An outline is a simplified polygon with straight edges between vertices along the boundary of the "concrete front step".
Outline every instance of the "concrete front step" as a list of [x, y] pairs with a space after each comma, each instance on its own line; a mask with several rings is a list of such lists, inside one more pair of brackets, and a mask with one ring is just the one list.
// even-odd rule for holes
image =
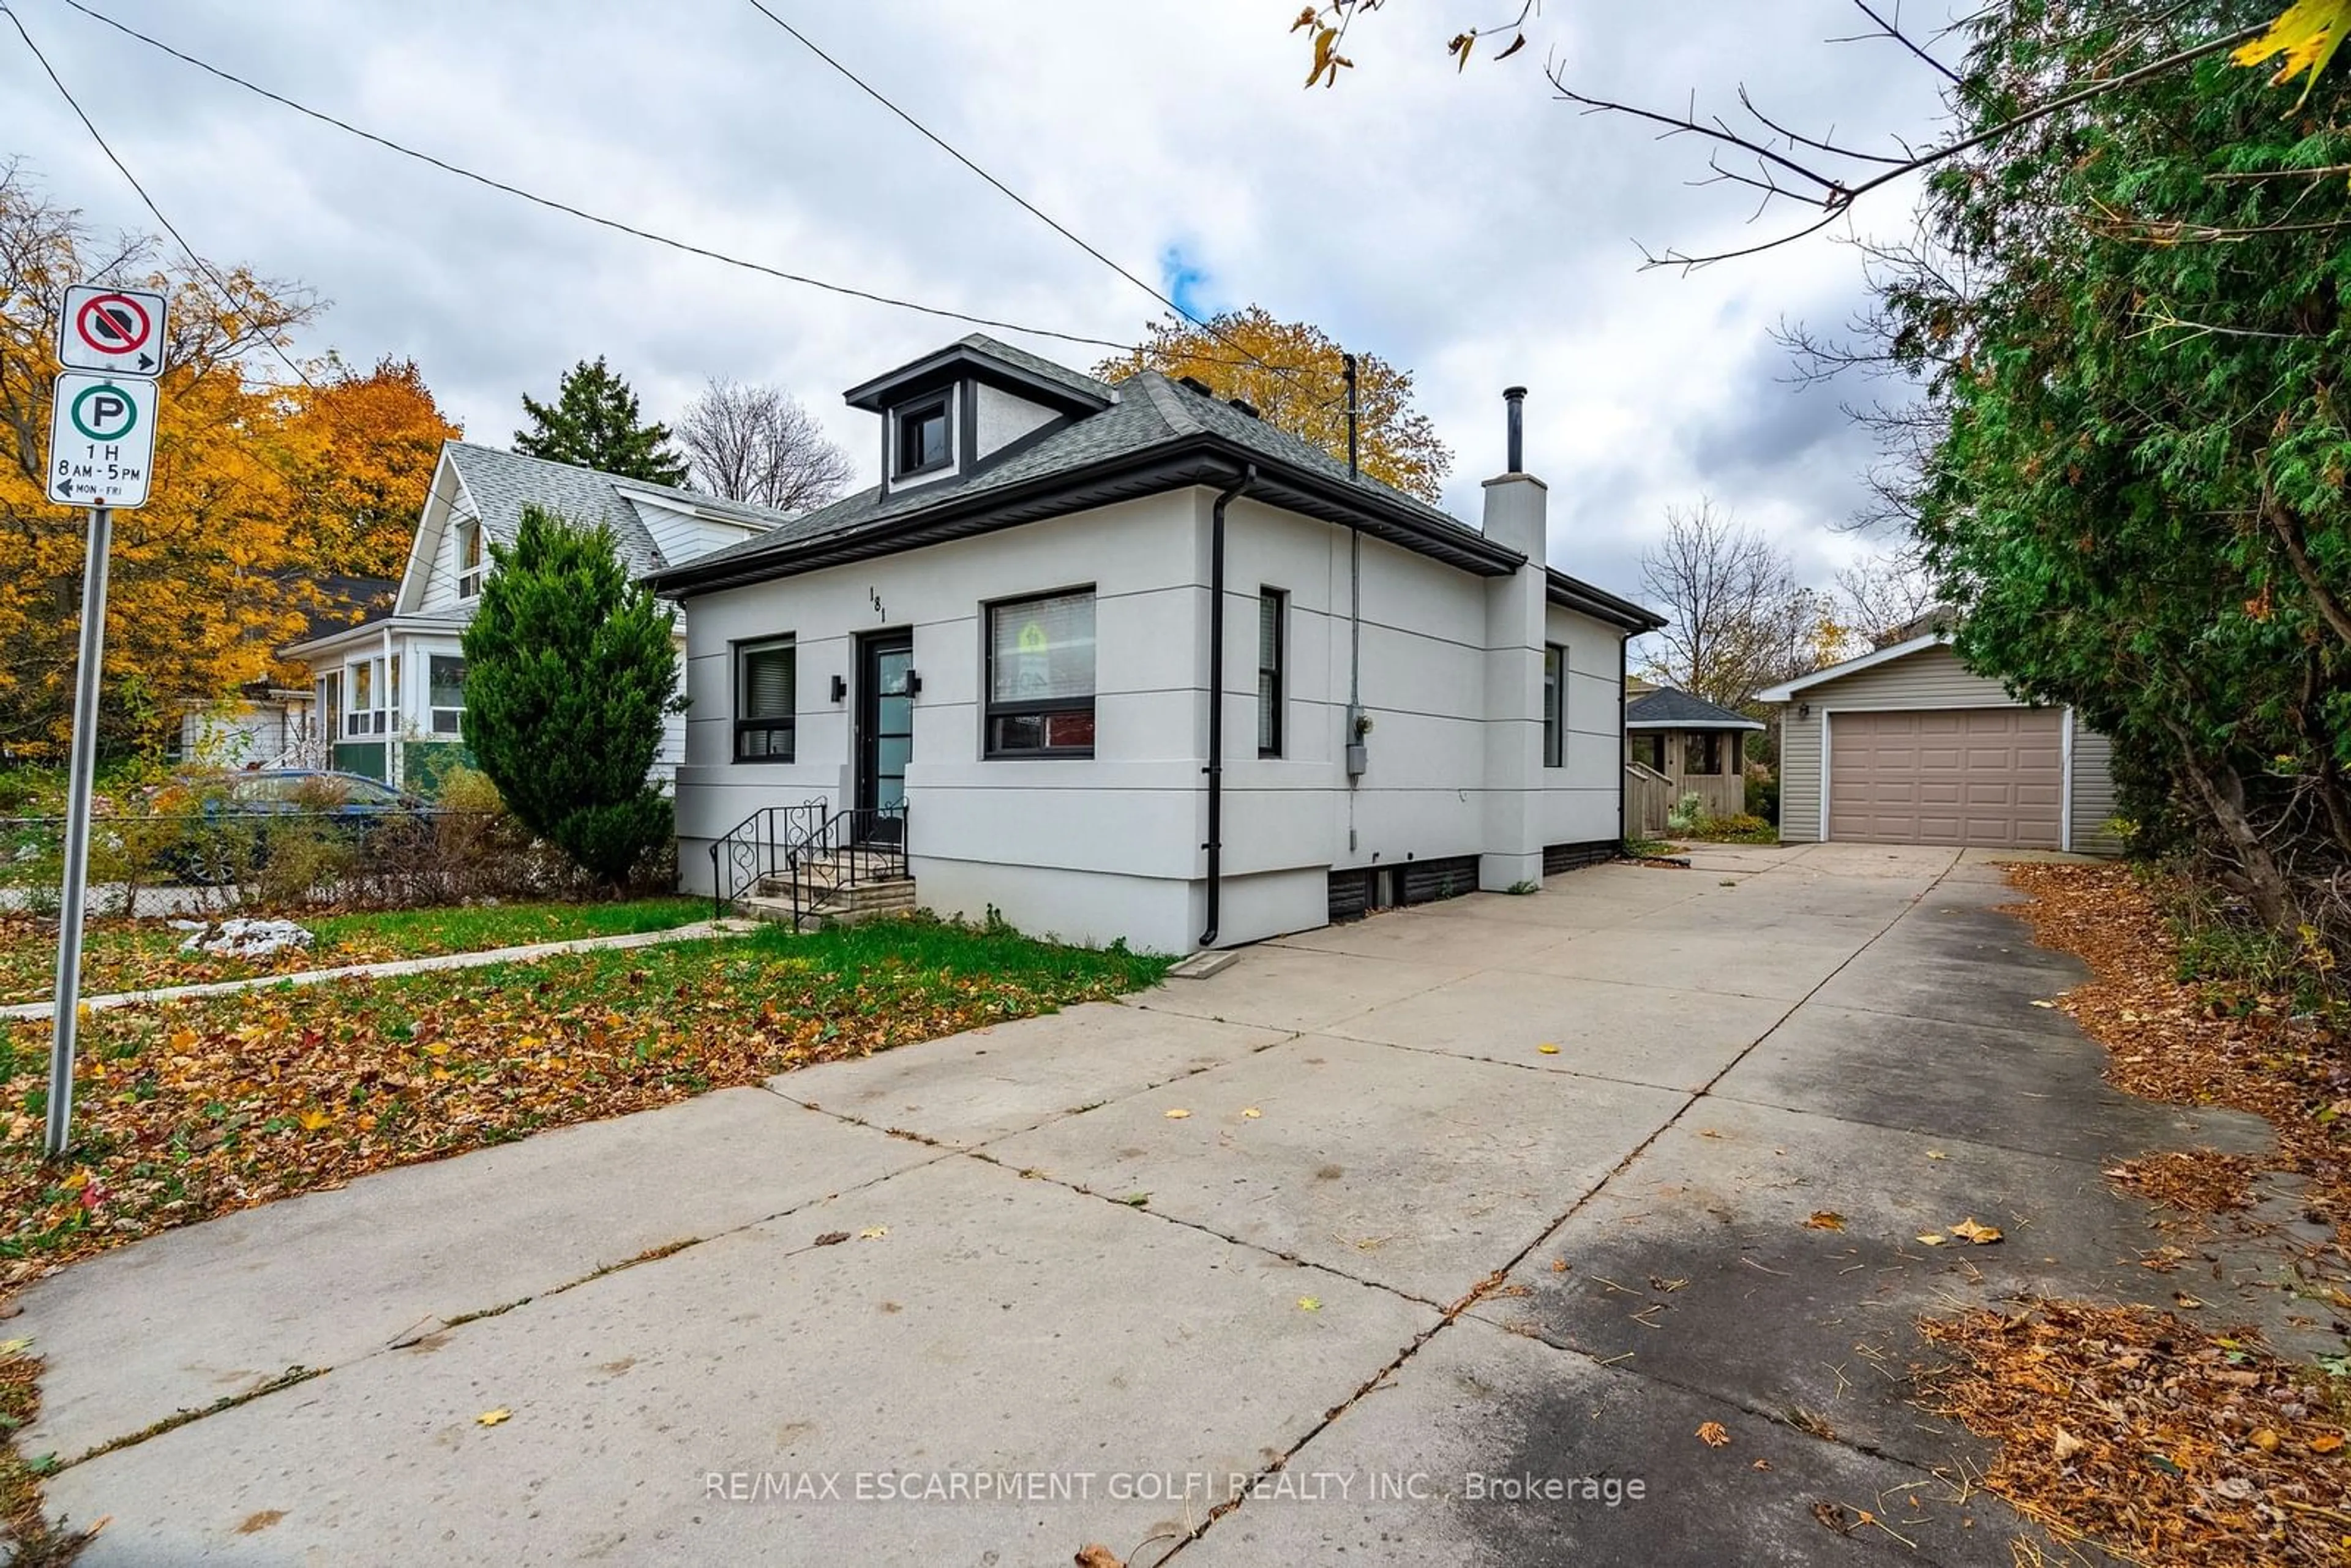
[[[848, 925], [869, 919], [910, 913], [917, 907], [915, 883], [912, 878], [899, 878], [847, 888], [803, 887], [798, 928], [809, 932], [831, 925]], [[789, 924], [795, 918], [789, 886], [764, 891], [742, 902], [739, 913], [750, 917]]]
[[[911, 879], [890, 874], [901, 863], [894, 857], [861, 853], [810, 862], [798, 870], [797, 879], [804, 890], [828, 892], [838, 888], [845, 882], [853, 883], [859, 889], [869, 885], [886, 886]], [[780, 873], [762, 878], [757, 891], [762, 896], [789, 898], [794, 873]]]

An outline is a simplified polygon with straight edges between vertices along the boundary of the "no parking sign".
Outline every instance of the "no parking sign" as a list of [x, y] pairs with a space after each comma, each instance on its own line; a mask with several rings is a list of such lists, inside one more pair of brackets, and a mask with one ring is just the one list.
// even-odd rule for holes
[[165, 311], [165, 297], [156, 292], [94, 285], [78, 285], [68, 287], [59, 323], [59, 361], [64, 368], [152, 378], [160, 374]]

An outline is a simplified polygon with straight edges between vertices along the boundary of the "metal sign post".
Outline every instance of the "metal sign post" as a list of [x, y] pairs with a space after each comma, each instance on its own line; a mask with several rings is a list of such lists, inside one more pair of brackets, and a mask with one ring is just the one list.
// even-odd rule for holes
[[53, 1046], [47, 1110], [46, 1153], [52, 1158], [62, 1153], [69, 1140], [73, 1069], [77, 1040], [78, 988], [97, 732], [98, 705], [108, 583], [111, 517], [108, 507], [90, 507], [82, 605], [64, 871], [61, 888], [58, 956], [54, 1009]]
[[46, 1134], [46, 1154], [54, 1159], [68, 1147], [106, 608], [112, 509], [137, 507], [148, 499], [155, 440], [166, 302], [160, 294], [82, 284], [68, 290], [58, 323], [58, 360], [66, 369], [55, 382], [46, 489], [51, 500], [89, 508], [77, 675]]

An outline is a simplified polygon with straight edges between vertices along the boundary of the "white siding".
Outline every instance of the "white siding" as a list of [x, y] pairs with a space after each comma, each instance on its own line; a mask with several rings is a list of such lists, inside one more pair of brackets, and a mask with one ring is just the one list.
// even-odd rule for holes
[[[429, 539], [430, 552], [423, 564], [423, 577], [414, 604], [407, 604], [403, 595], [403, 607], [413, 611], [444, 614], [473, 601], [460, 601], [457, 591], [456, 552], [462, 523], [475, 521], [471, 511], [454, 508], [447, 512], [445, 523], [433, 529]], [[484, 559], [486, 563], [488, 545], [484, 541]]]
[[2077, 852], [2109, 855], [2121, 853], [2122, 844], [2107, 826], [2116, 810], [2116, 791], [2111, 771], [2112, 741], [2075, 720], [2072, 739], [2071, 805], [2072, 847]]
[[755, 536], [764, 529], [695, 513], [689, 506], [623, 491], [622, 498], [631, 506], [653, 538], [665, 563], [673, 566]]
[[[1999, 682], [1970, 673], [1948, 646], [1938, 644], [1893, 661], [1803, 689], [1783, 708], [1780, 751], [1781, 837], [1786, 842], [1813, 842], [1822, 836], [1822, 727], [1833, 712], [2020, 706]], [[2073, 742], [2072, 808], [2075, 849], [2087, 852], [2112, 852], [2116, 846], [2102, 827], [2112, 811], [2113, 790], [2108, 767], [2112, 748], [2106, 739], [2076, 724]], [[1808, 717], [1798, 716], [1805, 705], [1812, 710]]]
[[192, 706], [183, 712], [180, 738], [180, 761], [191, 768], [233, 769], [270, 762], [284, 751], [287, 739], [287, 708], [281, 702], [262, 703], [230, 701]]

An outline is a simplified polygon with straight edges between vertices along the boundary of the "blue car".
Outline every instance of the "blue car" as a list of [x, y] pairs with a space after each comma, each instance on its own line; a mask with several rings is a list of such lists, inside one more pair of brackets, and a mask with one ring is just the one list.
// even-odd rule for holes
[[206, 799], [206, 814], [270, 815], [306, 814], [363, 821], [396, 813], [406, 814], [427, 810], [426, 801], [363, 775], [334, 769], [257, 769], [229, 775], [222, 796]]
[[198, 821], [163, 855], [164, 865], [185, 882], [200, 885], [222, 885], [245, 880], [268, 862], [273, 822], [302, 821], [324, 823], [362, 844], [379, 828], [394, 821], [413, 821], [430, 810], [427, 801], [362, 775], [333, 769], [256, 769], [187, 783], [199, 791]]

